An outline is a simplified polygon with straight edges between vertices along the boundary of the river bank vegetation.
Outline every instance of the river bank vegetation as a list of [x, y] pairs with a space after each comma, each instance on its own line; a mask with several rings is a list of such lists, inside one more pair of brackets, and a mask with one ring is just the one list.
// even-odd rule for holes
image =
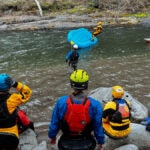
[[91, 27], [96, 25], [98, 21], [102, 21], [104, 25], [124, 25], [126, 24], [131, 25], [140, 23], [143, 18], [150, 18], [150, 0], [81, 0], [24, 0], [1, 0], [0, 7], [0, 30], [4, 31], [5, 30], [37, 30], [44, 29], [61, 28], [80, 27], [84, 26], [85, 27]]
[[75, 14], [80, 15], [92, 13], [96, 13], [100, 17], [108, 16], [109, 17], [118, 17], [127, 16], [146, 17], [150, 17], [150, 1], [148, 0], [81, 0], [31, 0], [1, 0], [0, 9], [0, 16], [9, 15], [38, 15], [38, 10], [37, 3], [35, 2], [39, 2], [40, 5], [44, 16], [66, 13], [69, 14]]

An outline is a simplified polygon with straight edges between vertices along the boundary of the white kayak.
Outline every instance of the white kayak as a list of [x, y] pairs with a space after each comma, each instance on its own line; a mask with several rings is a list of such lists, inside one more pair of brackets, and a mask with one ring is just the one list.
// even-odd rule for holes
[[148, 43], [150, 43], [150, 38], [144, 38], [144, 40]]

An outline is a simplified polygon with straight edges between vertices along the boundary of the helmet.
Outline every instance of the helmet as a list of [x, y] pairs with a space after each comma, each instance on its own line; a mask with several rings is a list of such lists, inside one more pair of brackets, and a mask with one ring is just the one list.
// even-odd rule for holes
[[98, 22], [98, 25], [102, 25], [102, 22]]
[[8, 74], [0, 74], [0, 91], [7, 91], [11, 86], [13, 82], [11, 78]]
[[88, 83], [89, 77], [86, 71], [85, 71], [81, 69], [79, 69], [75, 70], [75, 71], [71, 73], [70, 78], [71, 87], [75, 89], [77, 89], [86, 90], [88, 87]]
[[113, 86], [112, 89], [112, 96], [115, 98], [122, 98], [122, 97], [124, 94], [124, 89], [120, 86]]
[[78, 45], [74, 44], [73, 47], [74, 49], [78, 49]]

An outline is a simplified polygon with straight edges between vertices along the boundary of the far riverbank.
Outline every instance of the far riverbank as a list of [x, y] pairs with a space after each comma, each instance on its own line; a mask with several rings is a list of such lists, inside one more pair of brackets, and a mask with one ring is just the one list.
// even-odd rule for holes
[[62, 14], [63, 15], [58, 15], [54, 17], [52, 17], [42, 16], [44, 17], [31, 15], [29, 16], [25, 15], [19, 16], [4, 16], [0, 18], [0, 31], [16, 31], [21, 30], [19, 31], [26, 30], [38, 30], [58, 28], [61, 29], [67, 28], [86, 27], [92, 27], [97, 25], [97, 22], [101, 21], [104, 24], [102, 25], [116, 26], [129, 25], [133, 25], [140, 24], [144, 22], [147, 24], [150, 24], [150, 18], [145, 18], [140, 19], [135, 17], [131, 17], [113, 18], [108, 18], [102, 17], [104, 18], [95, 17], [94, 18], [95, 14], [81, 15], [80, 16], [76, 15], [72, 15]]

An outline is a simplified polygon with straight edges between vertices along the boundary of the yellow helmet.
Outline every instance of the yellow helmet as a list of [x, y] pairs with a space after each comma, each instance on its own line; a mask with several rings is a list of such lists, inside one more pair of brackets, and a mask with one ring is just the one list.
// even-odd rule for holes
[[112, 89], [112, 96], [115, 98], [122, 98], [123, 94], [124, 96], [124, 91], [123, 87], [119, 86], [113, 86]]
[[70, 80], [71, 86], [72, 88], [77, 89], [86, 90], [88, 87], [88, 83], [89, 77], [86, 71], [85, 71], [81, 69], [76, 69], [78, 70], [73, 71], [70, 76]]
[[102, 25], [102, 22], [98, 22], [98, 25]]

